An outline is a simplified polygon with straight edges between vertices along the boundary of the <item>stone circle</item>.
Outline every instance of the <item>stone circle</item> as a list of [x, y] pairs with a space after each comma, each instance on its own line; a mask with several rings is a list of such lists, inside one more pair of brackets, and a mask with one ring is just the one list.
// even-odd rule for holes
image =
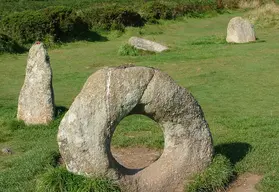
[[256, 38], [254, 28], [252, 24], [247, 20], [242, 18], [243, 17], [233, 17], [229, 22], [227, 29], [227, 34], [226, 41], [229, 43], [246, 43], [256, 41]]
[[24, 83], [19, 95], [17, 116], [18, 120], [23, 120], [27, 125], [32, 124], [47, 124], [54, 119], [54, 96], [52, 84], [52, 72], [49, 57], [46, 49], [43, 43], [37, 42], [30, 48], [27, 62], [26, 73]]
[[[145, 67], [115, 67], [113, 68], [104, 68], [99, 70], [90, 76], [61, 122], [58, 133], [58, 144], [61, 155], [64, 160], [68, 170], [74, 173], [84, 175], [89, 177], [98, 176], [106, 176], [113, 179], [119, 180], [127, 191], [136, 191], [141, 192], [145, 191], [160, 192], [165, 192], [174, 191], [177, 186], [189, 178], [194, 174], [201, 171], [209, 165], [212, 159], [213, 147], [211, 134], [201, 108], [192, 95], [184, 88], [178, 85], [166, 74], [156, 69]], [[142, 170], [130, 170], [119, 164], [112, 155], [110, 147], [112, 137], [118, 123], [125, 117], [133, 114], [142, 114], [147, 116], [160, 124], [164, 135], [164, 149], [160, 158], [150, 165]]]
[[137, 37], [131, 37], [128, 42], [130, 45], [135, 47], [135, 48], [147, 51], [156, 52], [162, 52], [169, 49], [165, 46], [155, 42], [141, 38]]

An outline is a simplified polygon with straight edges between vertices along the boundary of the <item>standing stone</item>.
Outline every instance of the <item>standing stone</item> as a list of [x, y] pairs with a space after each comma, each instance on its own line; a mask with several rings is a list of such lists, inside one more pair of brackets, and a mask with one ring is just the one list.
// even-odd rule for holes
[[131, 37], [128, 42], [131, 45], [138, 49], [144, 50], [146, 51], [157, 52], [161, 52], [169, 49], [165, 46], [155, 42], [141, 38], [137, 37]]
[[236, 18], [232, 18], [229, 23], [227, 29], [227, 36], [226, 41], [229, 43], [244, 43], [256, 41], [256, 39], [253, 25], [247, 20], [244, 19], [240, 17], [234, 17]]
[[52, 85], [52, 72], [48, 55], [45, 47], [43, 43], [38, 42], [33, 45], [29, 51], [28, 59], [27, 63], [25, 80], [19, 96], [17, 116], [18, 120], [23, 120], [27, 124], [46, 124], [53, 120], [54, 116], [54, 97]]
[[[201, 108], [193, 96], [184, 88], [178, 85], [166, 74], [156, 69], [145, 67], [116, 67], [101, 69], [89, 77], [83, 88], [60, 123], [58, 134], [58, 144], [61, 155], [64, 160], [68, 170], [74, 173], [84, 175], [90, 177], [101, 176], [105, 176], [120, 180], [125, 189], [130, 192], [136, 191], [141, 192], [169, 192], [173, 191], [196, 173], [201, 171], [209, 165], [211, 161], [213, 153], [213, 147], [211, 135], [208, 125], [205, 119]], [[164, 152], [158, 160], [142, 170], [138, 171], [128, 169], [119, 164], [112, 155], [110, 146], [112, 137], [116, 127], [122, 119], [131, 114], [141, 114], [151, 118], [160, 125], [164, 134]]]

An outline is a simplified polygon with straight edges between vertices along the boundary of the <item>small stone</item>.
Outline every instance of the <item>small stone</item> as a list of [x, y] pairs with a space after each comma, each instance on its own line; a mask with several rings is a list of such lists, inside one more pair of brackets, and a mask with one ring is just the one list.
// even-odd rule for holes
[[252, 24], [247, 20], [242, 18], [243, 17], [234, 17], [236, 18], [232, 18], [229, 23], [227, 29], [227, 36], [226, 41], [229, 43], [244, 43], [256, 41], [256, 38], [254, 28]]
[[48, 55], [44, 44], [40, 42], [36, 42], [30, 49], [29, 52], [26, 70], [26, 74], [24, 84], [21, 90], [18, 103], [18, 109], [17, 116], [18, 120], [23, 120], [27, 124], [47, 124], [54, 119], [54, 96], [52, 84], [52, 72]]
[[11, 149], [9, 148], [3, 148], [1, 151], [3, 154], [10, 155], [13, 153]]
[[135, 48], [147, 51], [156, 52], [161, 52], [169, 49], [165, 46], [155, 42], [141, 38], [137, 37], [131, 37], [128, 42], [130, 45], [135, 47]]

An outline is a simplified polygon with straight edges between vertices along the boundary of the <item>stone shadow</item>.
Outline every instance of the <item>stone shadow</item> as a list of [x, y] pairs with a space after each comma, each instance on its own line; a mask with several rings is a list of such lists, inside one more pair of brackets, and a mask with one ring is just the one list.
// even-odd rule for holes
[[55, 109], [55, 117], [60, 117], [68, 111], [68, 108], [67, 108], [63, 106], [56, 106]]
[[85, 32], [74, 37], [67, 37], [67, 36], [59, 40], [64, 43], [67, 43], [75, 41], [83, 41], [94, 42], [98, 41], [103, 42], [108, 41], [107, 37], [103, 36], [98, 33], [94, 31], [89, 31]]
[[94, 31], [89, 31], [87, 32], [83, 35], [77, 38], [76, 40], [83, 40], [91, 42], [99, 41], [104, 42], [104, 41], [108, 41], [107, 37], [103, 36], [98, 33]]
[[230, 143], [220, 144], [216, 146], [215, 147], [215, 154], [221, 154], [227, 157], [231, 162], [233, 166], [238, 162], [240, 161], [251, 151], [252, 147], [250, 144], [242, 142], [232, 142], [234, 143]]

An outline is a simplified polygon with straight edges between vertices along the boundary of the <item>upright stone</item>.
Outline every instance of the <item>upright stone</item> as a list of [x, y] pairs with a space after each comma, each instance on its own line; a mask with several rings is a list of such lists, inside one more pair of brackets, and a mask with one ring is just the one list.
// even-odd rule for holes
[[241, 17], [234, 17], [236, 18], [232, 18], [229, 23], [227, 29], [227, 36], [226, 41], [229, 43], [244, 43], [256, 41], [256, 38], [254, 28], [252, 24], [247, 20], [246, 20]]
[[51, 68], [48, 54], [46, 49], [43, 43], [38, 42], [32, 46], [29, 51], [28, 59], [27, 63], [25, 80], [19, 96], [17, 116], [18, 120], [23, 120], [27, 124], [46, 124], [53, 120], [54, 116], [54, 97], [52, 83], [52, 72]]

